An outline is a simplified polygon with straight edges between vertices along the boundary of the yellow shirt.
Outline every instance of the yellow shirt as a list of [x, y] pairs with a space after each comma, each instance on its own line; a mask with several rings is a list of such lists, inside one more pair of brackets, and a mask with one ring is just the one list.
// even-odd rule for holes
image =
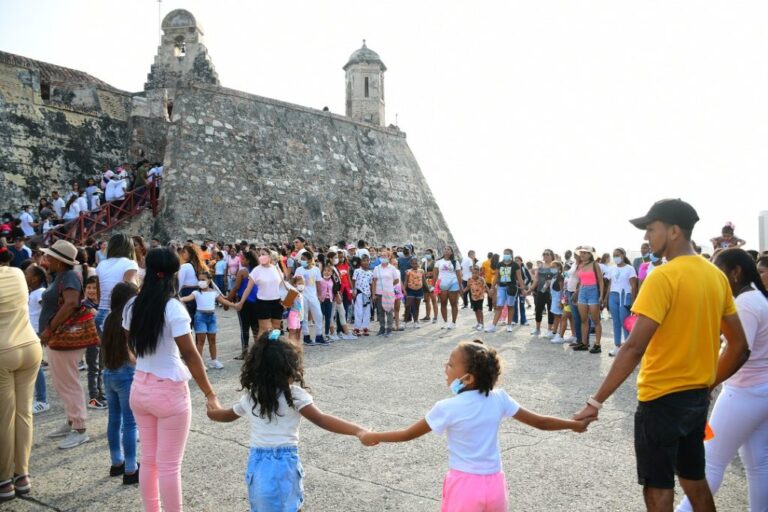
[[692, 389], [707, 388], [714, 383], [719, 354], [721, 318], [737, 312], [727, 277], [717, 268], [706, 260], [696, 255], [676, 257], [666, 264], [656, 267], [645, 281], [632, 307], [634, 313], [648, 317], [659, 325], [643, 356], [637, 381], [639, 401], [650, 401], [668, 394]]
[[485, 280], [486, 284], [492, 284], [494, 277], [494, 272], [491, 268], [491, 260], [487, 258], [481, 265], [481, 269], [483, 273]]
[[6, 266], [0, 266], [0, 353], [30, 344], [40, 342], [29, 320], [28, 299], [28, 290], [23, 272], [19, 269]]

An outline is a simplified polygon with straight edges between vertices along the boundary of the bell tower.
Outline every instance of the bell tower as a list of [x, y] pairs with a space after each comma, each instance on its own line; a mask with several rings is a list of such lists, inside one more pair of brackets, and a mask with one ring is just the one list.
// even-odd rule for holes
[[385, 126], [384, 73], [387, 68], [377, 53], [368, 48], [364, 39], [363, 46], [351, 54], [348, 61], [343, 68], [346, 73], [346, 116], [358, 121], [366, 122], [381, 126]]
[[161, 27], [163, 33], [158, 51], [144, 87], [146, 91], [166, 88], [169, 102], [173, 100], [175, 89], [183, 87], [192, 82], [198, 82], [219, 85], [219, 80], [206, 48], [203, 43], [203, 30], [189, 10], [177, 9], [172, 11], [163, 19]]

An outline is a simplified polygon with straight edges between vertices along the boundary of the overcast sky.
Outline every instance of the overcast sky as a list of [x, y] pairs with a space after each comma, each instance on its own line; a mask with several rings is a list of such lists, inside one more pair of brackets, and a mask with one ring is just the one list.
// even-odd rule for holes
[[[460, 248], [499, 252], [508, 245], [527, 258], [537, 257], [545, 246], [559, 251], [587, 242], [602, 252], [620, 246], [636, 250], [643, 237], [626, 219], [644, 214], [655, 199], [678, 196], [692, 203], [702, 217], [693, 238], [702, 241], [717, 235], [726, 220], [736, 223], [736, 233], [757, 249], [759, 210], [768, 210], [768, 66], [768, 2], [646, 1], [461, 2], [457, 1], [180, 1], [162, 0], [162, 16], [176, 8], [190, 9], [204, 29], [206, 45], [223, 86], [344, 114], [344, 73], [341, 68], [364, 37], [386, 64], [386, 124], [399, 122]], [[0, 50], [86, 71], [120, 89], [141, 91], [158, 45], [158, 1], [0, 0]]]

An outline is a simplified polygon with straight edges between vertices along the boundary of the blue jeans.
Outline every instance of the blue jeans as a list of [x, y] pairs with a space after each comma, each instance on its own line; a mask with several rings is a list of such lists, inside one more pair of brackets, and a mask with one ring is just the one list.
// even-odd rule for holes
[[107, 435], [112, 465], [119, 465], [125, 461], [125, 472], [131, 473], [137, 470], [137, 429], [135, 419], [129, 404], [130, 391], [134, 376], [135, 366], [126, 364], [116, 370], [104, 369], [103, 375], [108, 407], [108, 418]]
[[95, 319], [95, 323], [100, 337], [103, 331], [103, 326], [106, 319], [111, 310], [99, 308], [96, 314]]
[[600, 302], [600, 293], [598, 285], [588, 285], [586, 286], [582, 286], [579, 288], [578, 303], [586, 305], [598, 305]]
[[512, 306], [513, 311], [512, 322], [517, 324], [518, 320], [518, 311], [519, 309], [520, 324], [523, 325], [527, 324], [526, 314], [525, 297], [519, 294], [518, 295], [513, 307]]
[[630, 314], [630, 308], [632, 301], [631, 293], [621, 292], [611, 292], [609, 295], [609, 310], [612, 316], [614, 339], [615, 346], [621, 346], [622, 342], [622, 332], [623, 330], [624, 340], [628, 339], [629, 333], [624, 327], [624, 321]]
[[573, 334], [580, 343], [582, 341], [581, 326], [581, 320], [578, 308], [578, 306], [574, 303], [573, 298], [574, 292], [567, 292], [568, 299], [568, 303], [570, 307], [573, 320], [573, 324], [575, 332]]
[[35, 384], [35, 401], [40, 402], [47, 403], [47, 395], [45, 377], [44, 373], [43, 366], [41, 365], [38, 372], [37, 378]]

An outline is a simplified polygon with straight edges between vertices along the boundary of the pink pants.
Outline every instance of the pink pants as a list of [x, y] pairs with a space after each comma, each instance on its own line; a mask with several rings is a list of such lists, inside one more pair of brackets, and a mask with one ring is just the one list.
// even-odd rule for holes
[[86, 429], [86, 404], [84, 391], [80, 383], [78, 365], [85, 353], [85, 349], [71, 350], [57, 350], [47, 349], [47, 356], [53, 385], [63, 404], [67, 418], [73, 429]]
[[443, 485], [441, 512], [507, 512], [508, 508], [506, 479], [503, 472], [487, 475], [480, 475], [467, 473], [455, 470], [451, 470], [446, 474]]
[[150, 373], [136, 371], [130, 393], [130, 405], [137, 423], [141, 439], [140, 476], [139, 483], [145, 511], [160, 512], [161, 501], [164, 512], [183, 511], [182, 500], [181, 467], [191, 422], [191, 405], [188, 385], [186, 381], [175, 381], [160, 378]]

